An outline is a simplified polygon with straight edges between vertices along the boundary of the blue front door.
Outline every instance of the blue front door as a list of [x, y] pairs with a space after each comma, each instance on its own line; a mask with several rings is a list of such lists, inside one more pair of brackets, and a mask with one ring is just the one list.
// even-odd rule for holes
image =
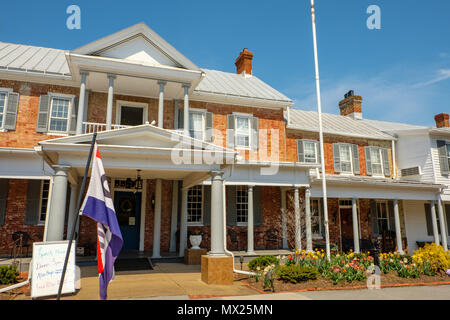
[[115, 191], [114, 196], [114, 205], [123, 239], [124, 240], [123, 249], [139, 249], [140, 220], [141, 208], [141, 192], [135, 192], [137, 193], [122, 191]]

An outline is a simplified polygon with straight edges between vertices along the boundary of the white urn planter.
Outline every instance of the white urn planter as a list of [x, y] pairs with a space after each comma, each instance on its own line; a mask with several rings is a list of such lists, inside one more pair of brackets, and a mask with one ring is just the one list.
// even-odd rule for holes
[[189, 239], [192, 246], [191, 249], [200, 249], [199, 245], [201, 244], [202, 239], [202, 235], [190, 235]]

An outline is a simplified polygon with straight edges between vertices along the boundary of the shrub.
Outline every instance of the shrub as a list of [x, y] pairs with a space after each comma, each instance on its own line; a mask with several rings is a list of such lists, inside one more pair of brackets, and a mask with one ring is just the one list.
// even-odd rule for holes
[[278, 273], [278, 279], [295, 284], [299, 282], [310, 280], [314, 280], [318, 278], [319, 273], [316, 268], [312, 267], [302, 267], [295, 265], [286, 265], [281, 267]]
[[0, 284], [5, 284], [16, 283], [19, 273], [16, 266], [12, 266], [2, 265], [4, 266], [0, 266]]
[[253, 259], [249, 262], [248, 267], [249, 269], [254, 271], [259, 269], [261, 270], [270, 265], [275, 264], [273, 265], [277, 265], [279, 264], [279, 260], [274, 256], [268, 255], [263, 255]]
[[436, 272], [444, 272], [450, 268], [450, 253], [446, 252], [442, 246], [436, 245], [435, 243], [431, 243], [424, 246], [424, 247], [414, 251], [413, 258], [414, 263], [422, 267], [424, 263], [429, 263], [432, 269]]

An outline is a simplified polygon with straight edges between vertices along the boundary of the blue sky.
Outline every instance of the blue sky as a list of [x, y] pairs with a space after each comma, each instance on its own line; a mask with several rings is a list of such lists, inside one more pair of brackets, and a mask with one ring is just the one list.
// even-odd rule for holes
[[[253, 73], [294, 100], [297, 108], [316, 110], [310, 6], [310, 0], [284, 1], [249, 0], [135, 1], [68, 1], [53, 1], [9, 1], [1, 5], [3, 14], [0, 20], [0, 41], [67, 49], [73, 49], [137, 23], [144, 22], [200, 67], [235, 72], [234, 60], [245, 46], [254, 53]], [[407, 122], [425, 125], [434, 125], [434, 114], [450, 111], [450, 1], [446, 0], [339, 0], [316, 0], [319, 60], [323, 107], [325, 112], [338, 113], [338, 102], [349, 89], [363, 97], [363, 116], [372, 119]], [[66, 7], [76, 3], [81, 9], [81, 30], [67, 30], [66, 25]], [[366, 25], [368, 5], [377, 4], [381, 10], [381, 30], [369, 30]]]

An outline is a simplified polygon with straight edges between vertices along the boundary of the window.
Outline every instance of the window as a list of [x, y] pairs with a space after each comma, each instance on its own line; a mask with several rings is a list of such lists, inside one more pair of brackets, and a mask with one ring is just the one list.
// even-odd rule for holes
[[447, 154], [449, 166], [450, 168], [450, 144], [446, 144]]
[[67, 132], [68, 128], [70, 105], [71, 99], [69, 98], [56, 97], [52, 97], [51, 102], [51, 108], [49, 126], [49, 131], [54, 132]]
[[366, 167], [366, 172], [368, 175], [379, 176], [390, 176], [390, 163], [388, 149], [374, 146], [365, 147]]
[[201, 185], [191, 187], [188, 192], [187, 207], [187, 223], [192, 225], [197, 224], [203, 224], [203, 186]]
[[249, 148], [250, 146], [250, 130], [251, 126], [250, 122], [251, 118], [250, 117], [242, 116], [238, 116], [238, 114], [235, 118], [236, 123], [235, 126], [236, 127], [235, 140], [236, 147], [240, 147]]
[[116, 105], [116, 124], [126, 126], [135, 126], [144, 124], [148, 119], [148, 104], [144, 103], [136, 102], [121, 100], [117, 100]]
[[7, 94], [3, 92], [0, 92], [0, 128], [2, 128], [4, 123], [4, 119], [6, 107], [7, 99]]
[[237, 186], [236, 189], [236, 203], [237, 223], [240, 224], [246, 224], [248, 220], [248, 190], [247, 186]]
[[41, 199], [39, 215], [39, 224], [45, 224], [46, 217], [48, 204], [49, 196], [49, 191], [50, 181], [48, 180], [43, 180], [41, 186]]
[[376, 204], [376, 215], [378, 227], [378, 233], [381, 234], [385, 231], [389, 231], [389, 219], [388, 206], [386, 201], [378, 201]]
[[346, 173], [352, 173], [352, 160], [351, 149], [351, 145], [341, 144], [339, 146], [340, 161], [341, 165], [341, 171], [339, 172]]
[[323, 225], [322, 212], [320, 199], [311, 199], [311, 223], [312, 233], [314, 237], [322, 237], [324, 228]]
[[194, 138], [199, 140], [203, 140], [204, 136], [203, 134], [204, 132], [204, 120], [205, 112], [191, 111], [189, 113], [189, 126], [190, 136]]
[[381, 153], [381, 149], [377, 148], [371, 148], [370, 150], [370, 154], [372, 166], [372, 174], [375, 175], [382, 175], [383, 173], [382, 158]]

